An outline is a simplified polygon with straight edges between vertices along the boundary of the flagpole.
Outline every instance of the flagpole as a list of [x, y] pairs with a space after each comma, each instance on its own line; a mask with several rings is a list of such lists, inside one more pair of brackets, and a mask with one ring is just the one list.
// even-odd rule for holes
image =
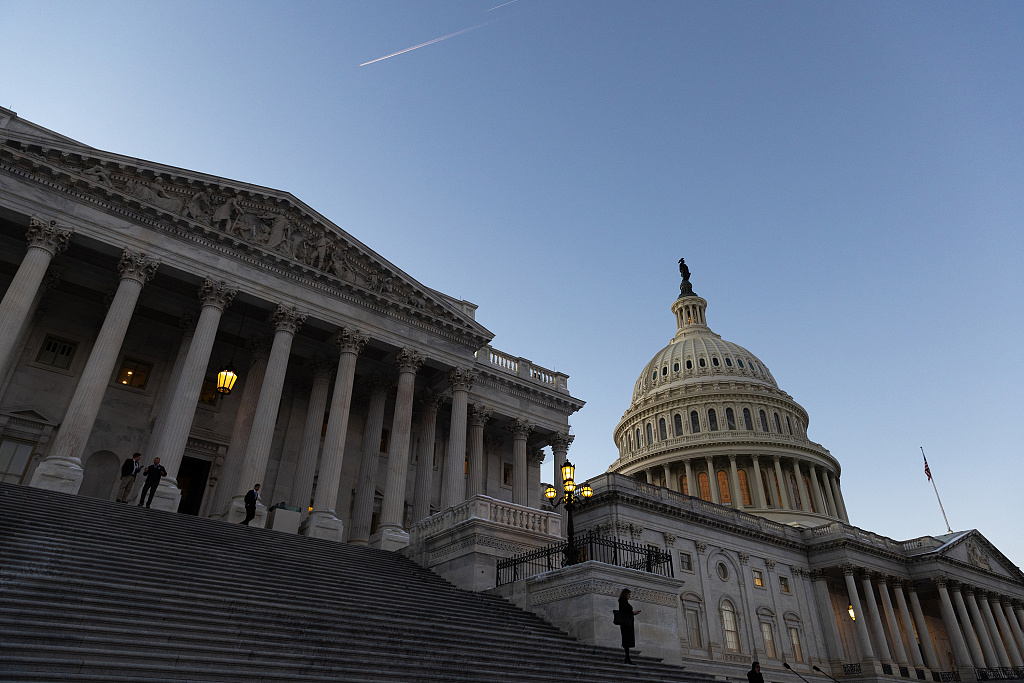
[[941, 502], [934, 479], [931, 474], [927, 462], [923, 447], [920, 447], [924, 459], [926, 474], [933, 485], [933, 489], [935, 492], [944, 520], [946, 524], [948, 533], [952, 533], [944, 508]]

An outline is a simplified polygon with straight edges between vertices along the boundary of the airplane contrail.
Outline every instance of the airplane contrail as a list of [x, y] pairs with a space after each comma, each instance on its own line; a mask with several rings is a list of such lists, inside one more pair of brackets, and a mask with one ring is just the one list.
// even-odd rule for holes
[[360, 67], [375, 63], [396, 56], [454, 37], [458, 36], [488, 25], [495, 22], [491, 21], [458, 31], [447, 35], [385, 56], [359, 65]]
[[519, 0], [510, 0], [510, 1], [491, 8], [485, 11], [485, 13], [488, 12], [492, 11], [501, 7], [512, 4], [518, 1]]

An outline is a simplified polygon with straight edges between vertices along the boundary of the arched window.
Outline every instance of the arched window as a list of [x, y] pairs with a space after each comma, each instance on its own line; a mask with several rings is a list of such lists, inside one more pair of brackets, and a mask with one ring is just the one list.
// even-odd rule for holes
[[[819, 512], [816, 508], [814, 499], [813, 495], [809, 495], [809, 499], [810, 507], [812, 512]], [[803, 480], [806, 490], [810, 492], [812, 489], [808, 477], [803, 477]]]
[[782, 430], [779, 416], [777, 412], [773, 413], [776, 430], [777, 434], [783, 434]]
[[636, 444], [636, 448], [640, 448], [642, 444], [641, 439], [641, 433], [639, 428], [636, 428], [635, 433]]
[[648, 445], [653, 444], [653, 438], [652, 427], [650, 423], [646, 423], [646, 431], [647, 443]]
[[676, 436], [683, 436], [683, 427], [682, 422], [681, 415], [677, 413], [674, 416], [673, 421], [675, 433]]
[[702, 357], [698, 359], [698, 363], [700, 367], [705, 367], [706, 365], [705, 359]]
[[677, 360], [673, 365], [673, 372], [678, 372], [679, 370], [679, 364]]
[[751, 431], [753, 430], [753, 425], [749, 408], [744, 408], [743, 413], [744, 425], [746, 430]]
[[745, 506], [750, 506], [752, 505], [747, 472], [745, 469], [739, 469], [738, 472], [739, 485], [742, 503]]
[[744, 363], [742, 359], [737, 359], [737, 362], [739, 366], [741, 369], [744, 368]]
[[659, 418], [659, 433], [661, 441], [667, 440], [668, 437], [666, 425], [666, 422], [664, 418]]
[[698, 481], [700, 498], [705, 501], [711, 501], [710, 489], [708, 476], [706, 472], [700, 472], [698, 475]]
[[697, 411], [691, 411], [690, 415], [691, 423], [691, 432], [695, 434], [700, 432], [699, 417]]
[[726, 416], [727, 426], [728, 430], [735, 430], [736, 428], [735, 415], [733, 409], [730, 407], [726, 407]]
[[713, 366], [717, 367], [720, 365], [719, 360], [717, 356], [713, 356], [712, 358], [712, 362]]
[[662, 376], [667, 376], [668, 372], [668, 367], [666, 366], [665, 365], [662, 369]]
[[789, 414], [786, 417], [787, 433], [791, 435], [793, 434], [792, 425]]
[[708, 411], [709, 431], [718, 431], [718, 424], [716, 411], [713, 409], [709, 409]]
[[652, 372], [652, 378], [651, 376], [652, 381], [657, 380], [657, 371], [653, 371], [655, 372]]
[[770, 490], [770, 481], [768, 472], [765, 468], [761, 468], [761, 475], [763, 490], [765, 505], [767, 507], [774, 507], [773, 500]]
[[733, 364], [731, 358], [727, 357], [725, 358], [725, 362], [728, 367], [732, 367]]
[[735, 609], [730, 601], [726, 600], [722, 602], [721, 612], [724, 634], [725, 632], [725, 650], [731, 652], [739, 652], [738, 624]]
[[761, 431], [765, 432], [769, 431], [768, 423], [765, 411], [761, 409], [759, 412]]
[[790, 489], [792, 500], [795, 500], [795, 508], [801, 510], [803, 509], [798, 485], [795, 476], [791, 473], [789, 476]]
[[721, 503], [723, 505], [731, 505], [732, 503], [728, 477], [724, 470], [719, 470], [717, 473], [717, 480]]
[[689, 495], [688, 484], [688, 480], [686, 474], [679, 476], [680, 491], [685, 495]]
[[687, 361], [686, 359], [686, 369], [692, 369], [693, 365], [692, 364], [692, 360], [688, 359]]

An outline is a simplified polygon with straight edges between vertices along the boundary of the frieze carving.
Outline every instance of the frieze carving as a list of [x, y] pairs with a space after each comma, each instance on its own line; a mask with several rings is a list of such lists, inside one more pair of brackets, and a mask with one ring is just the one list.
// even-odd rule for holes
[[468, 418], [468, 422], [469, 426], [474, 426], [483, 427], [491, 417], [492, 410], [486, 406], [478, 404], [474, 404], [470, 406]]
[[26, 235], [29, 246], [46, 250], [51, 256], [55, 256], [67, 249], [73, 230], [59, 228], [56, 221], [46, 221], [31, 216], [29, 228]]
[[118, 264], [118, 270], [121, 278], [135, 280], [142, 284], [144, 284], [152, 279], [156, 272], [159, 262], [148, 258], [144, 253], [135, 254], [126, 249], [123, 252]]
[[983, 568], [991, 571], [991, 565], [988, 554], [972, 539], [967, 541], [966, 547], [969, 563], [975, 566]]
[[425, 359], [423, 355], [406, 347], [402, 347], [396, 355], [394, 362], [400, 373], [405, 372], [415, 374], [422, 365]]
[[199, 289], [199, 298], [203, 305], [219, 308], [223, 311], [229, 306], [237, 293], [237, 290], [229, 287], [224, 281], [217, 282], [210, 278], [206, 278], [203, 284]]
[[307, 318], [307, 314], [298, 312], [296, 308], [283, 305], [278, 305], [274, 312], [269, 316], [268, 321], [273, 325], [277, 331], [283, 331], [294, 335]]
[[477, 375], [477, 371], [467, 368], [454, 368], [448, 372], [447, 380], [450, 387], [453, 392], [461, 391], [470, 392]]
[[533, 430], [533, 426], [526, 421], [520, 418], [515, 418], [509, 422], [509, 430], [512, 434], [514, 440], [525, 440]]
[[361, 334], [357, 329], [342, 327], [332, 336], [331, 341], [338, 348], [341, 353], [348, 353], [358, 355], [363, 349], [368, 341], [368, 337]]

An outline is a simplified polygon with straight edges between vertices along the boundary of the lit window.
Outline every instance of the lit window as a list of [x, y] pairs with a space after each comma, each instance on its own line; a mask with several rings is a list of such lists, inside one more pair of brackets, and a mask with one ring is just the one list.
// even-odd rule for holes
[[765, 650], [766, 656], [773, 659], [777, 657], [776, 649], [775, 647], [772, 627], [770, 623], [760, 622], [761, 630], [765, 645]]
[[717, 474], [717, 479], [721, 503], [723, 505], [731, 505], [732, 503], [727, 475], [724, 470], [719, 470]]
[[726, 407], [726, 416], [727, 426], [728, 430], [735, 430], [736, 428], [735, 415], [733, 409], [730, 407]]
[[696, 434], [700, 432], [699, 416], [696, 411], [691, 411], [690, 415], [691, 423], [691, 432]]
[[683, 428], [681, 416], [680, 414], [675, 414], [673, 420], [674, 428], [676, 436], [683, 436]]
[[730, 652], [739, 652], [739, 647], [738, 628], [735, 610], [730, 601], [725, 601], [721, 607], [723, 627], [725, 634], [725, 649]]
[[743, 414], [745, 429], [749, 431], [753, 431], [753, 425], [750, 410], [746, 408], [743, 409]]
[[768, 507], [773, 507], [772, 497], [770, 491], [770, 481], [768, 472], [765, 468], [761, 468], [761, 475], [765, 506]]
[[763, 588], [765, 584], [764, 583], [763, 572], [757, 569], [753, 569], [752, 572], [754, 585], [759, 588]]
[[705, 501], [711, 501], [709, 481], [708, 475], [704, 472], [700, 472], [698, 475], [698, 482], [700, 498]]
[[752, 505], [747, 472], [745, 469], [738, 469], [738, 476], [742, 502], [744, 506], [750, 506]]
[[36, 359], [38, 363], [62, 369], [67, 369], [70, 365], [77, 347], [76, 343], [48, 335], [45, 339], [43, 344]]
[[659, 432], [661, 440], [667, 440], [668, 436], [667, 431], [666, 422], [664, 418], [659, 418]]
[[779, 578], [780, 591], [784, 594], [790, 594], [790, 586], [788, 578], [789, 577], [781, 576]]
[[21, 484], [24, 477], [36, 444], [9, 439], [1, 439], [0, 444], [0, 482], [17, 484]]
[[691, 554], [680, 551], [679, 554], [679, 560], [680, 568], [685, 571], [692, 571], [692, 559]]
[[688, 641], [691, 648], [698, 648], [702, 647], [702, 641], [700, 625], [699, 612], [694, 609], [686, 609], [685, 613], [687, 628]]
[[790, 627], [788, 629], [794, 653], [794, 659], [798, 662], [803, 662], [802, 651], [800, 640], [799, 632], [796, 627]]
[[718, 431], [718, 424], [716, 411], [713, 409], [708, 409], [709, 431]]
[[142, 389], [146, 387], [152, 367], [151, 363], [146, 363], [128, 358], [125, 358], [119, 371], [117, 376], [116, 383], [125, 386]]
[[687, 476], [685, 474], [680, 476], [680, 491], [685, 495], [689, 495], [688, 482]]
[[[811, 491], [810, 481], [807, 477], [803, 477], [803, 480], [806, 490]], [[811, 512], [818, 512], [814, 504], [813, 496], [809, 496], [811, 500], [810, 501]]]

